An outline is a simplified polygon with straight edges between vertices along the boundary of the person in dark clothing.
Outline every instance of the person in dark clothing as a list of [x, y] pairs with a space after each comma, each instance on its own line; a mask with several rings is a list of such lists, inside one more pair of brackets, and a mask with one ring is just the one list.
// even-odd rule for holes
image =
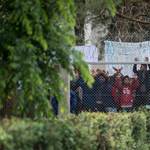
[[77, 85], [81, 87], [83, 91], [82, 93], [82, 97], [83, 111], [87, 111], [96, 112], [97, 107], [95, 95], [95, 90], [98, 85], [102, 83], [97, 76], [96, 72], [93, 70], [92, 69], [92, 74], [95, 80], [95, 81], [92, 86], [94, 87], [90, 88], [89, 88], [86, 82], [85, 83], [82, 77], [78, 75], [78, 71], [76, 71], [76, 76], [78, 76], [78, 78], [76, 82]]
[[82, 102], [81, 104], [82, 98], [82, 89], [79, 85], [79, 88], [76, 83], [71, 80], [70, 81], [70, 88], [75, 94], [77, 99], [77, 103], [74, 111], [77, 116], [80, 112], [81, 114], [82, 108]]
[[[102, 95], [105, 83], [104, 85], [103, 81], [102, 84], [98, 85], [95, 91], [96, 100], [97, 106], [97, 111], [101, 112], [105, 112], [104, 106], [102, 104]], [[102, 81], [103, 80], [101, 76], [98, 75], [99, 79]]]
[[96, 90], [96, 101], [97, 99], [96, 103], [100, 105], [99, 106], [100, 108], [105, 110], [105, 112], [111, 112], [109, 111], [116, 112], [117, 112], [117, 108], [119, 107], [119, 103], [116, 91], [116, 88], [109, 82], [108, 81], [108, 71], [106, 74], [105, 72], [98, 75], [98, 76], [102, 83]]
[[78, 87], [74, 81], [73, 82], [71, 78], [70, 81], [70, 89], [74, 92]]
[[79, 86], [74, 92], [77, 98], [77, 104], [74, 111], [77, 116], [79, 113], [81, 113], [82, 109], [82, 102], [81, 104], [82, 100], [82, 88]]
[[[73, 115], [75, 107], [77, 103], [76, 97], [74, 92], [71, 90], [70, 91], [70, 113], [72, 113]], [[58, 102], [56, 98], [56, 96], [54, 96], [52, 100], [52, 104], [55, 111], [55, 114], [57, 117], [58, 113]]]
[[[150, 103], [149, 100], [150, 84], [150, 70], [148, 70], [147, 69], [147, 65], [145, 64], [141, 64], [140, 69], [141, 70], [137, 70], [137, 64], [134, 64], [133, 68], [133, 72], [137, 74], [139, 83], [139, 86], [136, 91], [136, 96], [134, 104], [135, 111], [136, 109], [137, 111], [140, 106], [144, 106], [144, 107]], [[148, 57], [145, 57], [145, 61], [149, 62], [149, 61]], [[135, 62], [138, 61], [139, 61], [138, 58], [135, 58]], [[150, 64], [148, 64], [149, 69], [150, 69]]]
[[[100, 80], [102, 83], [103, 84], [100, 84], [96, 87], [95, 92], [97, 107], [97, 111], [101, 112], [105, 112], [105, 108], [102, 104], [102, 100], [103, 96], [102, 98], [103, 92], [103, 90], [106, 82], [108, 81], [108, 77], [107, 79], [104, 74], [105, 73], [104, 70], [97, 69], [96, 72], [97, 70], [97, 75]], [[105, 81], [106, 79], [107, 81]]]

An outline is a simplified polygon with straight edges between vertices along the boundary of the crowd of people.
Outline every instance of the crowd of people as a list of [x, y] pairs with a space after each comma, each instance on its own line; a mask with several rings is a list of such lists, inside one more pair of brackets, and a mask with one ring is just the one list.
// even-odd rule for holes
[[[145, 106], [150, 104], [149, 93], [150, 95], [150, 64], [148, 64], [149, 69], [147, 69], [147, 65], [145, 64], [141, 64], [140, 69], [141, 70], [137, 70], [137, 66], [135, 63], [133, 66], [133, 71], [134, 73], [133, 78], [129, 78], [129, 76], [127, 75], [123, 75], [121, 72], [123, 68], [122, 67], [118, 69], [113, 67], [113, 68], [116, 72], [113, 76], [109, 76], [109, 72], [101, 69], [93, 70], [91, 72], [95, 80], [91, 88], [88, 87], [86, 81], [85, 83], [78, 70], [75, 71], [75, 75], [77, 79], [75, 82], [71, 80], [70, 83], [70, 88], [71, 92], [73, 92], [75, 96], [74, 100], [71, 99], [72, 96], [70, 96], [71, 112], [71, 113], [75, 113], [77, 115], [83, 111], [89, 111], [94, 112], [98, 111], [101, 112], [113, 112], [122, 111], [131, 112], [134, 110], [138, 110], [140, 106], [146, 107]], [[54, 99], [53, 97], [52, 102], [54, 109], [55, 109], [54, 103], [57, 101], [55, 97]], [[150, 60], [146, 56], [145, 61], [147, 62]], [[136, 57], [134, 62], [139, 61]], [[58, 107], [58, 102], [57, 105]], [[57, 111], [56, 109], [55, 112]]]

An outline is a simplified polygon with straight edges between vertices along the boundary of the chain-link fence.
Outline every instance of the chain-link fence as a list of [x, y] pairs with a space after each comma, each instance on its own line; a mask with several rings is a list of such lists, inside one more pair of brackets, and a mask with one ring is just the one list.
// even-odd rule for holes
[[[114, 111], [114, 112], [126, 110], [128, 112], [137, 111], [142, 107], [150, 110], [150, 66], [148, 57], [145, 57], [145, 62], [138, 62], [138, 58], [135, 57], [135, 62], [93, 62], [89, 63], [89, 68], [91, 72], [94, 77], [95, 81], [92, 85], [92, 88], [89, 88], [84, 80], [83, 81], [82, 75], [79, 70], [74, 70], [75, 75], [76, 77], [76, 81], [70, 81], [70, 90], [74, 92], [70, 92], [70, 107], [71, 113], [79, 114], [83, 111], [97, 112], [103, 112], [105, 113], [110, 111]], [[53, 107], [52, 108], [53, 113], [57, 115], [58, 113], [58, 103], [56, 99], [51, 97], [50, 92], [47, 97]], [[18, 116], [23, 118], [23, 113]]]
[[[91, 64], [89, 61], [89, 70], [100, 71], [95, 78], [95, 82], [92, 89], [89, 88], [80, 75], [77, 78], [76, 82], [71, 81], [70, 85], [70, 89], [74, 92], [76, 96], [77, 102], [74, 112], [77, 115], [83, 111], [89, 111], [93, 112], [97, 111], [102, 112], [115, 111], [119, 111], [126, 110], [127, 112], [136, 111], [141, 107], [149, 109], [150, 101], [149, 95], [150, 91], [150, 76], [149, 72], [150, 66], [148, 62], [150, 57], [150, 36], [149, 25], [150, 21], [149, 12], [149, 7], [148, 3], [138, 1], [136, 6], [132, 5], [130, 8], [127, 6], [121, 8], [123, 9], [117, 8], [117, 13], [115, 17], [109, 16], [107, 11], [100, 12], [98, 16], [93, 17], [100, 20], [95, 23], [95, 20], [89, 18], [88, 22], [86, 18], [84, 23], [77, 22], [74, 32], [76, 36], [76, 49], [83, 52], [85, 55], [85, 61], [91, 60]], [[134, 65], [134, 61], [140, 61], [139, 65]], [[97, 57], [95, 52], [95, 51], [97, 52]], [[107, 73], [108, 70], [109, 76]]]
[[[94, 21], [90, 19], [88, 22], [86, 18], [84, 23], [77, 22], [73, 32], [76, 36], [76, 46], [82, 46], [83, 50], [87, 56], [88, 60], [94, 61], [96, 63], [89, 63], [89, 69], [97, 72], [97, 76], [95, 78], [95, 83], [93, 83], [93, 88], [90, 89], [83, 80], [79, 73], [76, 82], [71, 81], [70, 85], [70, 89], [75, 93], [76, 99], [76, 103], [72, 97], [71, 102], [71, 111], [78, 115], [80, 113], [83, 111], [99, 111], [101, 112], [125, 110], [128, 111], [138, 110], [139, 107], [142, 106], [149, 108], [150, 100], [149, 96], [150, 90], [150, 82], [149, 65], [144, 64], [135, 66], [133, 62], [136, 56], [140, 62], [144, 62], [145, 58], [147, 62], [150, 57], [150, 26], [149, 7], [148, 3], [140, 2], [138, 1], [136, 7], [134, 5], [130, 8], [127, 6], [121, 8], [123, 9], [117, 8], [117, 12], [116, 17], [108, 16], [108, 12], [104, 10], [100, 12], [98, 17], [93, 16], [98, 19], [97, 23], [93, 23]], [[58, 108], [58, 104], [55, 100], [54, 104], [52, 99], [49, 94], [48, 98], [50, 101], [51, 105], [53, 105], [54, 109], [52, 108], [53, 113], [56, 113], [55, 108], [59, 109]], [[1, 116], [4, 116], [4, 112], [9, 110], [5, 108], [1, 110]], [[6, 104], [7, 107], [14, 107], [14, 104]], [[132, 76], [135, 72], [137, 75], [137, 80], [136, 75]], [[99, 61], [104, 61], [100, 65]], [[118, 73], [122, 73], [119, 78]], [[12, 111], [7, 113], [11, 115]], [[133, 63], [126, 64], [131, 61]], [[23, 113], [19, 116], [23, 117]], [[17, 98], [13, 101], [15, 102]], [[107, 73], [108, 70], [109, 76]], [[113, 62], [117, 62], [116, 64]]]
[[[88, 111], [101, 111], [99, 112], [117, 111], [125, 109], [127, 112], [140, 109], [138, 108], [144, 106], [142, 107], [149, 109], [150, 100], [149, 96], [150, 90], [150, 79], [148, 60], [150, 57], [150, 36], [149, 25], [150, 21], [149, 12], [149, 7], [148, 3], [142, 1], [138, 1], [135, 7], [133, 4], [131, 7], [125, 6], [121, 9], [117, 7], [117, 13], [115, 17], [109, 16], [107, 11], [101, 11], [98, 16], [94, 16], [94, 18], [99, 19], [96, 25], [95, 21], [97, 20], [89, 19], [88, 23], [86, 18], [84, 23], [77, 22], [74, 32], [77, 38], [76, 43], [77, 50], [83, 46], [83, 51], [87, 58], [95, 56], [94, 52], [89, 52], [89, 48], [93, 45], [96, 47], [97, 55], [98, 59], [93, 61], [96, 63], [89, 63], [89, 69], [91, 70], [100, 71], [95, 78], [95, 82], [92, 89], [88, 88], [86, 84], [80, 75], [75, 83], [71, 81], [71, 90], [73, 90], [76, 96], [77, 100], [76, 106], [74, 110], [75, 114], [78, 114], [85, 110]], [[142, 64], [134, 65], [134, 60], [142, 62]], [[103, 61], [100, 64], [99, 61]], [[146, 64], [143, 63], [146, 61]], [[107, 73], [108, 70], [109, 76]], [[128, 64], [126, 63], [131, 62]]]
[[[77, 104], [75, 110], [75, 114], [77, 114], [83, 111], [89, 111], [93, 112], [97, 111], [101, 112], [116, 111], [126, 110], [127, 112], [137, 110], [140, 108], [138, 107], [143, 107], [149, 109], [150, 101], [150, 96], [149, 98], [150, 90], [150, 74], [149, 70], [150, 65], [142, 64], [139, 69], [138, 66], [134, 64], [125, 64], [127, 65], [122, 64], [123, 67], [119, 68], [114, 67], [113, 70], [114, 70], [114, 74], [109, 75], [109, 69], [107, 70], [101, 70], [102, 66], [101, 64], [96, 64], [92, 65], [92, 69], [96, 71], [97, 72], [97, 76], [95, 78], [95, 83], [93, 83], [93, 88], [88, 88], [86, 83], [83, 81], [82, 77], [79, 77], [75, 83], [70, 83], [75, 85], [70, 87], [76, 94], [77, 100]], [[129, 76], [131, 70], [126, 70], [126, 66], [131, 66], [132, 68], [133, 76]], [[79, 93], [76, 93], [77, 89], [82, 91], [82, 96], [79, 96]], [[123, 72], [128, 72], [128, 74], [124, 74]], [[106, 65], [107, 69], [109, 65]], [[76, 88], [74, 87], [76, 84]]]

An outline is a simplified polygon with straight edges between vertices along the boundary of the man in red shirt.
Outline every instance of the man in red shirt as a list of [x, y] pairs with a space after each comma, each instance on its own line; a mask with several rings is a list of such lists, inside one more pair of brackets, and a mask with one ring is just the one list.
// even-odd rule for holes
[[133, 90], [138, 88], [139, 86], [139, 81], [137, 79], [137, 74], [134, 74], [133, 79], [134, 77], [135, 83], [131, 85], [129, 80], [129, 76], [124, 76], [123, 79], [123, 85], [120, 84], [120, 80], [121, 74], [119, 73], [116, 80], [116, 84], [117, 88], [121, 90], [121, 99], [120, 103], [121, 107], [121, 110], [124, 110], [128, 112], [131, 112], [133, 108]]

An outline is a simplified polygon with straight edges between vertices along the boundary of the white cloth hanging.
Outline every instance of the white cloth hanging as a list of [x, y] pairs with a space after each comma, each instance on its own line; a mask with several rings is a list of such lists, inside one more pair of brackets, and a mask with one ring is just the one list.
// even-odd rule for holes
[[77, 46], [73, 47], [74, 49], [83, 53], [84, 55], [84, 61], [89, 62], [98, 62], [98, 56], [97, 49], [95, 45], [90, 45], [92, 46]]

